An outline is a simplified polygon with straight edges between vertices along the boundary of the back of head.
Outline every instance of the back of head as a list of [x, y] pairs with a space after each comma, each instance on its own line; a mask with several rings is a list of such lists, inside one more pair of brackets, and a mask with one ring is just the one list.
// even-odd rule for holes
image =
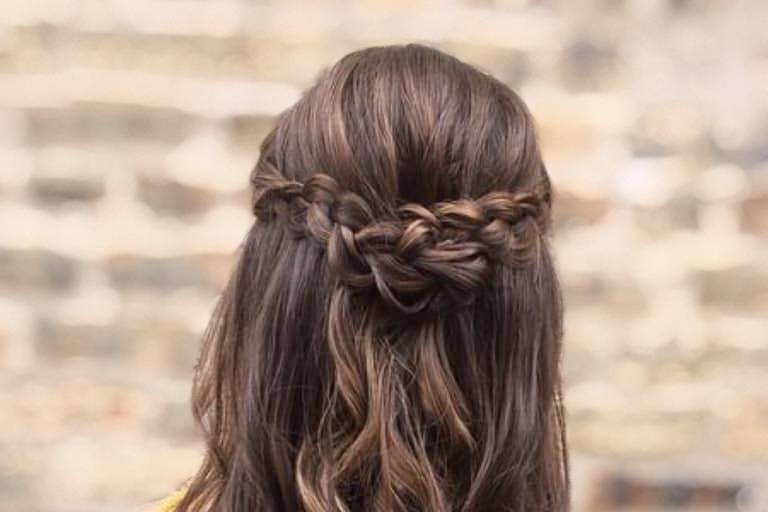
[[194, 408], [206, 434], [207, 456], [179, 510], [264, 511], [562, 511], [568, 509], [568, 476], [559, 377], [562, 312], [561, 296], [548, 245], [552, 193], [528, 110], [516, 94], [495, 79], [439, 51], [417, 45], [370, 48], [347, 55], [323, 75], [279, 121], [264, 141], [252, 177], [255, 220], [243, 246], [239, 261], [208, 330], [194, 388]]

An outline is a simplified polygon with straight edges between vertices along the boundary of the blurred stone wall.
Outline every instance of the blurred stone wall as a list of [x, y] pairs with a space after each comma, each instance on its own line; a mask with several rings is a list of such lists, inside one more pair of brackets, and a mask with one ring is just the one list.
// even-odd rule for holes
[[4, 0], [0, 14], [0, 512], [133, 511], [177, 486], [196, 469], [202, 449], [188, 410], [189, 381], [201, 331], [232, 264], [232, 255], [248, 227], [247, 176], [274, 115], [292, 103], [321, 70], [352, 49], [377, 44], [417, 41], [436, 46], [499, 76], [522, 95], [537, 118], [545, 157], [557, 190], [557, 255], [567, 299], [565, 378], [577, 510], [767, 510], [768, 443], [768, 3], [762, 0], [573, 0], [379, 1]]

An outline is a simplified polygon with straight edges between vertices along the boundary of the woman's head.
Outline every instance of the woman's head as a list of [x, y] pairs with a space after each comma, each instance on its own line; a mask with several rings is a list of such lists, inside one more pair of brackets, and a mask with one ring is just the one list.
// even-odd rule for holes
[[443, 53], [418, 45], [369, 48], [348, 55], [324, 73], [293, 107], [283, 113], [264, 142], [251, 177], [255, 218], [228, 286], [209, 326], [194, 386], [194, 408], [206, 434], [207, 456], [180, 510], [273, 511], [390, 511], [567, 510], [568, 477], [559, 381], [559, 364], [563, 313], [559, 286], [548, 247], [552, 193], [528, 110], [516, 94], [495, 79]]

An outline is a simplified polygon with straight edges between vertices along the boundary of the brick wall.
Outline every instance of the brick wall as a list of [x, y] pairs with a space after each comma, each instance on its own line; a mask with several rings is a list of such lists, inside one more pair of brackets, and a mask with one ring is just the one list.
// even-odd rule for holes
[[273, 115], [292, 103], [321, 70], [349, 51], [374, 44], [414, 41], [430, 43], [494, 73], [521, 93], [538, 121], [546, 159], [557, 189], [557, 255], [567, 296], [565, 375], [577, 510], [768, 510], [768, 106], [768, 4], [761, 0], [491, 0], [430, 2], [425, 0], [302, 1], [188, 0], [5, 0], [0, 11], [0, 512], [128, 511], [169, 491], [195, 470], [202, 450], [188, 411], [189, 380], [201, 333], [249, 220], [246, 178]]

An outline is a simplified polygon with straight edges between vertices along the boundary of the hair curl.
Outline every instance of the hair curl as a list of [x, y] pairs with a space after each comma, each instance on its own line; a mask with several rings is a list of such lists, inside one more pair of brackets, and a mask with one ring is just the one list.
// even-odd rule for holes
[[566, 511], [569, 507], [569, 477], [559, 370], [562, 333], [562, 297], [548, 243], [552, 198], [550, 183], [540, 155], [531, 117], [521, 99], [505, 85], [448, 55], [421, 45], [370, 48], [348, 55], [327, 71], [279, 121], [262, 143], [260, 156], [252, 174], [254, 223], [244, 243], [236, 268], [210, 323], [195, 378], [192, 407], [207, 439], [206, 457], [178, 511], [274, 512], [431, 511]]

